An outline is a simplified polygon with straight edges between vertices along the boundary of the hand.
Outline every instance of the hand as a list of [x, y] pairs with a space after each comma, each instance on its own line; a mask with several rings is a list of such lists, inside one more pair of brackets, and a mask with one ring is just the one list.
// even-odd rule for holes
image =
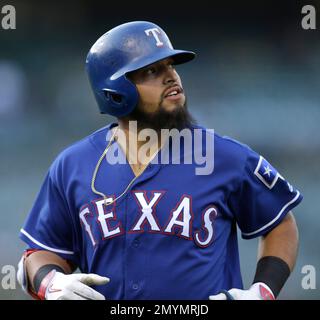
[[257, 282], [259, 283], [255, 283], [247, 290], [236, 289], [234, 288], [230, 290], [225, 293], [220, 293], [216, 295], [213, 295], [209, 296], [209, 300], [275, 300], [275, 299], [274, 295], [269, 287], [265, 284], [261, 282]]
[[104, 296], [95, 290], [88, 286], [95, 285], [100, 285], [107, 284], [110, 280], [109, 278], [100, 276], [96, 274], [64, 274], [53, 269], [43, 280], [40, 287], [38, 294], [41, 299], [52, 300], [105, 300]]

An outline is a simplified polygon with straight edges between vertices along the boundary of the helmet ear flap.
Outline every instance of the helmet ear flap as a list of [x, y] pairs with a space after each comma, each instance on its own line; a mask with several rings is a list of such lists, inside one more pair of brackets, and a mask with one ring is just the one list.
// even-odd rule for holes
[[124, 97], [120, 94], [112, 90], [104, 89], [103, 91], [108, 102], [117, 105], [122, 106], [124, 101]]
[[[132, 83], [124, 76], [123, 76], [112, 82], [103, 83], [104, 87], [99, 90], [94, 91], [97, 100], [100, 107], [100, 112], [103, 114], [107, 114], [112, 115], [117, 117], [121, 117], [129, 114], [134, 109], [138, 102], [139, 97], [138, 92], [136, 86]], [[121, 89], [115, 89], [119, 87]]]

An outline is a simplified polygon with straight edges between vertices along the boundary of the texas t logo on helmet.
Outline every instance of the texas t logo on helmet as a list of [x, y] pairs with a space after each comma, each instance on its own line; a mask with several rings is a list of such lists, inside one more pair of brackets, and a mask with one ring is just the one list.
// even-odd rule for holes
[[151, 34], [156, 40], [156, 46], [160, 47], [164, 45], [164, 43], [160, 41], [159, 36], [161, 33], [159, 29], [157, 28], [151, 28], [153, 29], [149, 29], [145, 30], [146, 35], [149, 36]]

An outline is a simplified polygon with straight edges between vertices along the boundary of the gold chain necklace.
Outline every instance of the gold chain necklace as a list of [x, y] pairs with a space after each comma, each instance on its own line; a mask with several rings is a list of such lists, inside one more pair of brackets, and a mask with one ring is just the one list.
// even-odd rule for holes
[[[125, 195], [130, 188], [132, 184], [136, 181], [144, 171], [140, 172], [137, 176], [134, 177], [122, 193], [117, 197], [113, 200], [108, 200], [106, 195], [95, 188], [95, 183], [98, 171], [102, 161], [103, 161], [104, 157], [106, 157], [108, 151], [112, 144], [112, 143], [115, 139], [116, 134], [119, 128], [119, 125], [114, 132], [108, 144], [98, 161], [93, 174], [91, 182], [91, 188], [92, 192], [98, 195], [103, 197], [105, 206], [110, 205], [117, 201], [119, 199], [124, 195]], [[152, 157], [148, 164], [150, 163], [158, 151], [156, 151]]]

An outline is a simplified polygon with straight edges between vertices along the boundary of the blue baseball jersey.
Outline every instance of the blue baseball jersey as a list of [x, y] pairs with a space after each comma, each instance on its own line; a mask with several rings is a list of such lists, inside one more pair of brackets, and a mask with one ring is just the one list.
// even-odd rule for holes
[[[65, 149], [52, 164], [34, 204], [20, 233], [20, 237], [32, 248], [49, 250], [74, 263], [84, 273], [95, 273], [112, 279], [107, 285], [93, 287], [109, 299], [205, 299], [223, 289], [242, 288], [237, 238], [237, 225], [241, 231], [243, 238], [249, 239], [263, 235], [279, 224], [289, 211], [303, 199], [301, 193], [287, 182], [266, 159], [241, 143], [213, 133], [214, 155], [211, 160], [215, 166], [210, 174], [195, 175], [196, 163], [151, 163], [135, 181], [124, 195], [111, 205], [104, 205], [104, 199], [93, 192], [91, 188], [93, 173], [111, 135], [111, 129], [118, 124], [113, 123]], [[99, 168], [95, 183], [96, 189], [104, 193], [108, 199], [114, 199], [123, 193], [135, 176], [128, 162], [114, 163], [104, 158]], [[205, 131], [203, 127], [195, 126], [191, 130], [199, 129]], [[207, 146], [203, 137], [202, 146]], [[118, 145], [116, 140], [111, 147]], [[183, 147], [180, 152], [183, 158]]]

